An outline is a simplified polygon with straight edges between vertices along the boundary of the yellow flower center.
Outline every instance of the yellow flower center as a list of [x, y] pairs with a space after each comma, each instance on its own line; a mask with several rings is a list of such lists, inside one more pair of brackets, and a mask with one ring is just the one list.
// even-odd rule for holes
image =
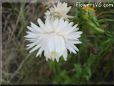
[[82, 9], [86, 11], [95, 11], [95, 8], [87, 5], [88, 6], [83, 6]]
[[50, 53], [50, 57], [52, 58], [57, 56], [60, 55], [56, 52], [54, 51]]

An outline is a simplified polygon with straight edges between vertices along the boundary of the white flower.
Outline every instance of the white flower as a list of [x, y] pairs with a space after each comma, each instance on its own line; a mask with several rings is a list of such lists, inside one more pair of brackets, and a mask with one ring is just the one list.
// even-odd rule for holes
[[68, 20], [68, 18], [72, 18], [73, 17], [66, 14], [70, 11], [71, 7], [72, 6], [67, 7], [67, 3], [63, 2], [65, 3], [62, 3], [58, 1], [57, 5], [53, 4], [53, 7], [49, 8], [49, 9], [46, 13], [45, 11], [45, 15], [46, 19], [47, 17], [51, 19], [56, 19], [57, 18], [61, 19], [60, 18]]
[[39, 18], [38, 21], [39, 26], [38, 26], [31, 22], [31, 26], [27, 26], [27, 27], [29, 30], [28, 32], [27, 30], [26, 40], [27, 40], [31, 43], [27, 45], [28, 48], [26, 49], [31, 49], [30, 52], [30, 53], [34, 51], [38, 51], [37, 52], [36, 56], [38, 56], [42, 54], [44, 51], [44, 55], [46, 58], [46, 60], [50, 59], [54, 60], [56, 59], [58, 63], [60, 57], [63, 56], [63, 57], [66, 62], [67, 58], [67, 50], [69, 50], [71, 54], [71, 52], [72, 52], [76, 54], [76, 51], [79, 51], [77, 47], [76, 48], [75, 44], [79, 44], [81, 43], [78, 38], [79, 38], [82, 33], [81, 31], [76, 31], [80, 28], [77, 28], [77, 24], [73, 26], [73, 22], [69, 23], [69, 22], [62, 19], [56, 19], [52, 21], [53, 20], [46, 19], [45, 21], [45, 25]]

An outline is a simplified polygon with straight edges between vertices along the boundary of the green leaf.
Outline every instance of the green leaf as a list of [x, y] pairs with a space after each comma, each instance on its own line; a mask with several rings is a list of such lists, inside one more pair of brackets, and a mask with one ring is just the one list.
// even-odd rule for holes
[[97, 16], [90, 15], [89, 17], [92, 22], [97, 26], [100, 26], [98, 21], [96, 17]]
[[114, 20], [114, 19], [101, 19], [97, 21], [100, 23], [109, 22], [113, 22]]
[[98, 27], [93, 23], [91, 22], [87, 22], [87, 24], [90, 26], [91, 30], [94, 29], [92, 30], [100, 33], [104, 33], [104, 30]]
[[62, 71], [54, 77], [54, 81], [56, 84], [56, 82], [64, 84], [63, 83], [65, 84], [70, 82], [70, 79], [68, 75], [66, 70], [64, 70]]
[[80, 78], [81, 77], [82, 69], [80, 64], [74, 64], [75, 69], [76, 73], [76, 78]]
[[91, 71], [90, 67], [86, 66], [85, 68], [84, 66], [83, 73], [82, 74], [84, 78], [88, 81], [91, 77], [92, 74]]

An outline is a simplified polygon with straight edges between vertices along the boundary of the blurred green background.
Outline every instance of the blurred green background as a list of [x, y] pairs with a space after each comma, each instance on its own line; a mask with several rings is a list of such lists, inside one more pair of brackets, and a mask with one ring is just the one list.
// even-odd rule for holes
[[65, 62], [62, 57], [59, 62], [54, 62], [50, 60], [47, 62], [44, 57], [45, 56], [39, 57], [35, 57], [36, 52], [35, 52], [31, 54], [26, 50], [26, 46], [27, 42], [24, 37], [26, 34], [27, 29], [26, 26], [30, 25], [31, 21], [37, 24], [37, 18], [42, 18], [44, 21], [44, 12], [48, 9], [46, 5], [41, 3], [2, 3], [2, 42], [3, 46], [2, 53], [2, 71], [2, 84], [82, 84], [93, 83], [97, 84], [101, 83], [114, 83], [113, 71], [114, 65], [113, 51], [114, 49], [113, 43], [114, 37], [114, 7], [109, 7], [105, 8], [101, 7], [100, 8], [98, 7], [93, 10], [89, 10], [87, 11], [79, 7], [76, 7], [70, 3], [73, 6], [71, 10], [70, 15], [74, 16], [74, 18], [70, 20], [77, 24], [81, 31], [83, 31], [82, 37], [80, 39], [82, 42], [82, 44], [78, 45], [79, 51], [75, 56], [75, 54], [71, 54], [69, 53], [67, 62], [66, 60]]

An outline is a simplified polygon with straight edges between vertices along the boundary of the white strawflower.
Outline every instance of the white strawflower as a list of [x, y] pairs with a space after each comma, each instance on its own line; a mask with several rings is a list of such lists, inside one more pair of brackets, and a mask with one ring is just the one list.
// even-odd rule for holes
[[47, 19], [45, 20], [45, 24], [40, 20], [42, 19], [38, 19], [38, 22], [39, 26], [38, 26], [31, 22], [31, 26], [27, 26], [27, 27], [29, 30], [28, 32], [27, 30], [26, 40], [27, 40], [31, 43], [27, 45], [28, 48], [26, 49], [30, 49], [30, 53], [34, 51], [38, 51], [37, 52], [36, 56], [38, 56], [42, 54], [44, 51], [44, 55], [46, 58], [46, 60], [50, 59], [54, 60], [56, 59], [58, 63], [60, 57], [63, 56], [65, 61], [66, 59], [67, 61], [67, 50], [69, 50], [71, 54], [71, 52], [72, 52], [76, 54], [76, 51], [79, 51], [77, 47], [76, 48], [75, 44], [80, 44], [79, 38], [82, 33], [81, 31], [76, 31], [80, 28], [77, 28], [77, 24], [73, 26], [73, 22], [69, 23], [69, 22], [62, 19], [56, 19], [52, 21], [52, 20]]
[[57, 4], [58, 5], [53, 4], [53, 7], [49, 8], [49, 10], [45, 12], [45, 16], [47, 19], [47, 17], [51, 19], [54, 19], [59, 18], [60, 20], [60, 18], [68, 20], [68, 18], [72, 18], [73, 17], [66, 14], [70, 11], [71, 7], [70, 5], [68, 8], [67, 3], [63, 2], [65, 3], [61, 3], [59, 0]]

